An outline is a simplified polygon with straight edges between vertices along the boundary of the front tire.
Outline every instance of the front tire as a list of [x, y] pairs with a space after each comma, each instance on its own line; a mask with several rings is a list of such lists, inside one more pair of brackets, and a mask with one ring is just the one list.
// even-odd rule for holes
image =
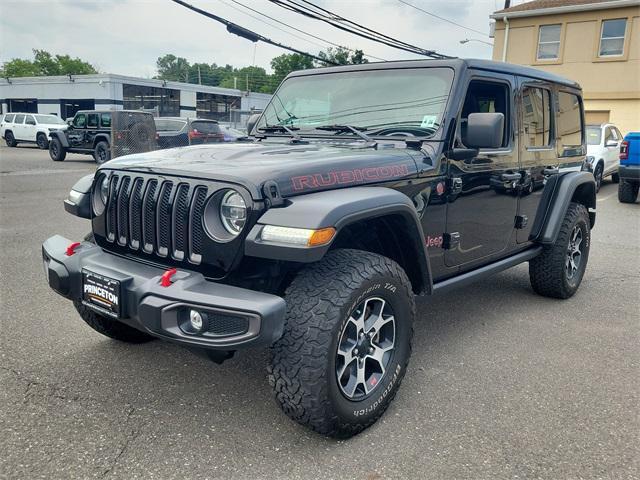
[[344, 249], [329, 252], [324, 259], [303, 269], [286, 289], [287, 313], [283, 337], [272, 346], [269, 377], [277, 402], [289, 417], [321, 434], [342, 438], [353, 436], [370, 426], [382, 415], [396, 394], [406, 370], [411, 351], [412, 326], [415, 315], [415, 302], [409, 279], [399, 265], [386, 257], [363, 251]]
[[45, 134], [43, 133], [39, 133], [36, 138], [36, 143], [38, 147], [42, 150], [47, 150], [49, 147], [49, 143]]
[[637, 200], [639, 191], [640, 183], [632, 183], [623, 179], [618, 186], [618, 196], [619, 202], [624, 203], [633, 203]]
[[598, 164], [594, 172], [594, 177], [596, 184], [596, 193], [598, 193], [601, 187], [603, 179], [603, 168], [602, 164]]
[[66, 155], [66, 151], [62, 143], [59, 139], [54, 137], [49, 143], [49, 152], [50, 156], [53, 161], [64, 161]]
[[92, 329], [101, 334], [110, 338], [120, 341], [133, 344], [149, 342], [155, 338], [147, 334], [116, 320], [107, 318], [98, 314], [84, 305], [79, 301], [74, 301], [74, 306], [82, 318]]
[[574, 295], [581, 283], [587, 264], [590, 246], [590, 222], [587, 209], [584, 205], [572, 202], [567, 211], [557, 238], [554, 244], [544, 246], [542, 253], [530, 261], [529, 268], [530, 282], [535, 292], [541, 295], [554, 298], [567, 299]]

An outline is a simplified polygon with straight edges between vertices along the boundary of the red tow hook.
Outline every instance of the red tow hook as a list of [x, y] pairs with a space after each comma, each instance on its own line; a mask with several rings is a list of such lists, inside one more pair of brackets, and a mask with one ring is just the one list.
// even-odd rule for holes
[[66, 255], [68, 256], [72, 256], [75, 252], [75, 250], [82, 244], [79, 242], [74, 242], [69, 245], [66, 250]]
[[170, 269], [165, 271], [161, 277], [160, 283], [162, 287], [168, 287], [172, 285], [171, 277], [178, 272], [176, 268], [172, 268]]

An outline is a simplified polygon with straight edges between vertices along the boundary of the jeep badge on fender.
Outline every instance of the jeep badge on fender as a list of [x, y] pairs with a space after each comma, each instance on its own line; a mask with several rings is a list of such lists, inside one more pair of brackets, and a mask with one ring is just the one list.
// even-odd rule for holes
[[527, 261], [532, 289], [543, 296], [567, 299], [578, 290], [588, 262], [591, 230], [595, 222], [595, 182], [585, 163], [584, 108], [579, 84], [532, 68], [479, 60], [443, 59], [364, 64], [299, 71], [287, 76], [262, 114], [249, 119], [248, 130], [253, 140], [222, 145], [202, 145], [127, 155], [100, 165], [95, 174], [79, 180], [63, 204], [68, 212], [91, 221], [91, 232], [79, 246], [57, 234], [44, 242], [42, 251], [48, 282], [55, 291], [73, 302], [82, 319], [97, 332], [124, 342], [143, 342], [158, 337], [203, 352], [219, 364], [240, 348], [270, 347], [269, 378], [276, 400], [288, 416], [322, 434], [345, 438], [359, 433], [379, 419], [393, 399], [407, 370], [416, 313], [415, 296], [439, 294]]

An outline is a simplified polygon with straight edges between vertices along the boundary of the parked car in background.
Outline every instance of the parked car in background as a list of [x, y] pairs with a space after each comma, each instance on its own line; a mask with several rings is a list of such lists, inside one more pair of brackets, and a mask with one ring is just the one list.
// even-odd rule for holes
[[610, 176], [616, 184], [619, 180], [618, 172], [619, 164], [619, 152], [622, 139], [622, 135], [616, 126], [612, 124], [602, 124], [600, 125], [588, 125], [586, 130], [587, 134], [587, 160], [590, 164], [596, 181], [596, 187], [599, 191], [603, 178]]
[[47, 149], [49, 146], [49, 135], [51, 131], [63, 130], [67, 129], [67, 124], [61, 119], [55, 115], [47, 114], [13, 113], [9, 113], [4, 115], [0, 124], [0, 133], [9, 147], [15, 147], [20, 143], [35, 143], [40, 149]]
[[620, 202], [625, 203], [633, 203], [637, 200], [640, 184], [640, 132], [632, 132], [627, 134], [621, 144], [619, 158], [620, 162], [619, 171], [619, 178], [618, 197]]
[[225, 141], [225, 135], [222, 130], [217, 121], [206, 119], [191, 119], [184, 117], [156, 117], [154, 119], [157, 133], [158, 147], [162, 149], [209, 143], [216, 143]]
[[153, 150], [157, 149], [155, 127], [152, 114], [147, 112], [123, 110], [103, 110], [101, 111], [78, 111], [66, 131], [50, 131], [50, 139], [49, 151], [51, 159], [55, 161], [64, 161], [67, 152], [91, 154], [99, 165], [114, 157]]

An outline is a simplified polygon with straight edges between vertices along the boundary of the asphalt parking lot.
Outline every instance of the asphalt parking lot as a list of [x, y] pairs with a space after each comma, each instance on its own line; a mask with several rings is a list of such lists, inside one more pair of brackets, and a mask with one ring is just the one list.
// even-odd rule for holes
[[348, 478], [368, 480], [388, 478], [545, 478], [552, 479], [595, 478], [628, 479], [640, 477], [640, 351], [640, 204], [619, 204], [616, 185], [606, 182], [598, 196], [598, 215], [587, 272], [578, 295], [565, 302], [535, 296], [528, 283], [527, 266], [520, 266], [466, 289], [430, 299], [420, 299], [412, 359], [400, 392], [381, 421], [357, 437], [345, 442], [320, 437], [291, 422], [275, 405], [266, 378], [266, 351], [243, 351], [220, 367], [178, 347], [158, 341], [134, 346], [113, 342], [84, 326], [71, 304], [49, 290], [42, 273], [40, 246], [43, 240], [56, 232], [78, 240], [90, 229], [87, 222], [64, 213], [61, 201], [78, 178], [96, 168], [91, 158], [71, 154], [64, 163], [53, 163], [46, 152], [28, 146], [11, 149], [0, 147], [0, 339], [0, 478]]

